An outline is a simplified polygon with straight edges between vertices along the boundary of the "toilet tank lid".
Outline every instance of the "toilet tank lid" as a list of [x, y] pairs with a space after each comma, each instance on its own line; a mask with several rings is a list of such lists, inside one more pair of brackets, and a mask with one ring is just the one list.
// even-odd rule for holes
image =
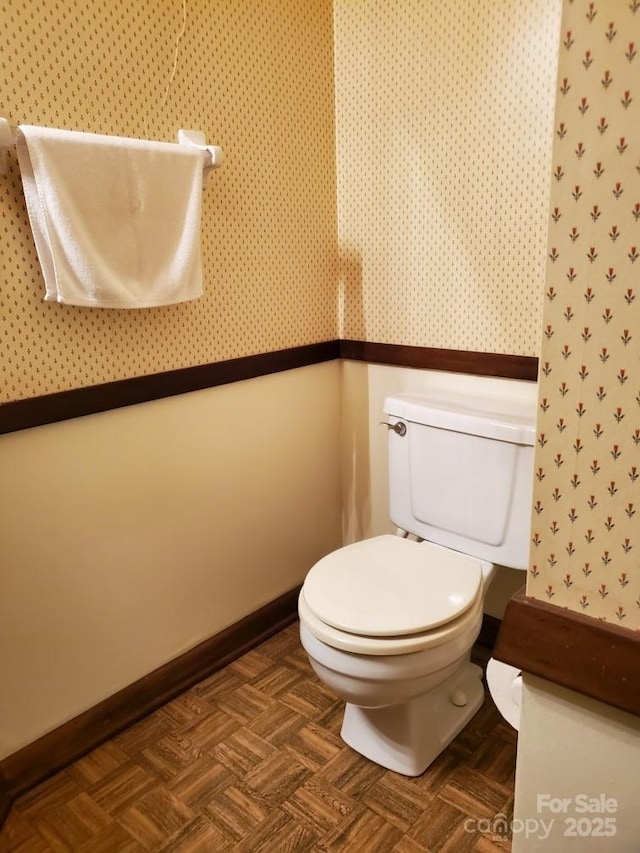
[[535, 445], [535, 431], [536, 404], [507, 398], [464, 394], [448, 394], [442, 391], [390, 396], [385, 401], [383, 409], [386, 414], [410, 422], [523, 445]]

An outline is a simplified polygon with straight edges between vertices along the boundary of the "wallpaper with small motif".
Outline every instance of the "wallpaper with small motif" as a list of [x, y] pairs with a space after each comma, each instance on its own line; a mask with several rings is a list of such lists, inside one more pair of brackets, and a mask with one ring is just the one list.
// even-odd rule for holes
[[341, 334], [344, 338], [475, 351], [538, 356], [542, 313], [553, 123], [561, 0], [369, 0], [335, 0], [336, 132], [338, 190], [338, 223], [341, 262], [340, 299]]
[[178, 305], [130, 311], [80, 308], [43, 302], [44, 287], [26, 214], [19, 171], [12, 151], [8, 176], [0, 178], [0, 402], [346, 336], [372, 341], [535, 355], [539, 344], [560, 0], [481, 0], [470, 7], [458, 0], [353, 2], [349, 0], [237, 0], [0, 0], [0, 113], [13, 122], [171, 141], [180, 127], [204, 130], [209, 141], [224, 147], [224, 166], [210, 175], [203, 197], [202, 241], [206, 289], [201, 299]]
[[204, 297], [177, 305], [129, 311], [73, 307], [43, 302], [44, 286], [26, 211], [15, 151], [9, 152], [9, 174], [0, 177], [0, 402], [306, 344], [336, 338], [337, 239], [333, 78], [333, 25], [331, 0], [261, 0], [254, 2], [203, 0], [0, 0], [0, 114], [17, 123], [173, 142], [179, 128], [202, 130], [211, 143], [223, 146], [224, 166], [209, 175], [203, 197], [201, 238], [205, 279]]
[[562, 23], [552, 174], [551, 205], [540, 371], [539, 407], [531, 559], [526, 592], [534, 597], [634, 629], [640, 629], [640, 61], [640, 0], [565, 0]]

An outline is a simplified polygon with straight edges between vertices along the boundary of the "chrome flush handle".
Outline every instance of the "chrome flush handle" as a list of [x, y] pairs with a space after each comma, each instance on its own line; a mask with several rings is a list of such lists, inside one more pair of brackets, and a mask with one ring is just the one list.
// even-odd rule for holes
[[402, 422], [398, 422], [393, 424], [386, 422], [380, 422], [380, 424], [385, 426], [389, 429], [394, 431], [398, 436], [403, 437], [406, 433], [407, 429], [406, 424]]

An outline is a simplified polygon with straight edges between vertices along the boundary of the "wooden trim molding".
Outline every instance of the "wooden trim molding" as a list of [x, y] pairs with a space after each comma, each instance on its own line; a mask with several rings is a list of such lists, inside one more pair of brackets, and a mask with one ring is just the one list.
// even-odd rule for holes
[[339, 345], [336, 340], [159, 373], [44, 395], [37, 397], [0, 404], [0, 434], [24, 429], [199, 390], [311, 365], [339, 358]]
[[222, 385], [341, 358], [406, 367], [447, 371], [536, 381], [538, 359], [534, 357], [471, 352], [344, 340], [333, 340], [271, 352], [80, 388], [0, 404], [0, 435], [11, 432]]
[[342, 358], [382, 364], [444, 371], [533, 381], [537, 381], [538, 359], [535, 357], [468, 351], [345, 340], [340, 340], [340, 354]]
[[4, 799], [8, 804], [17, 797], [160, 707], [289, 625], [297, 618], [297, 601], [300, 587], [297, 587], [187, 652], [152, 672], [15, 753], [0, 761], [0, 806], [2, 802], [2, 777], [5, 781]]
[[640, 656], [640, 633], [526, 596], [523, 589], [510, 599], [504, 614], [494, 653], [495, 658], [520, 669], [624, 711], [640, 716], [640, 693], [637, 673]]

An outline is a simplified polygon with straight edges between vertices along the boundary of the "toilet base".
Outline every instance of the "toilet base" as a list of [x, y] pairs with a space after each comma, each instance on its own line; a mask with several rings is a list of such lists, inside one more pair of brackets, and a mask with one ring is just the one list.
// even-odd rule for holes
[[[404, 704], [377, 708], [363, 708], [347, 702], [341, 732], [342, 739], [352, 748], [375, 763], [406, 776], [419, 776], [464, 727], [480, 708], [484, 700], [484, 689], [482, 683], [482, 670], [476, 665], [466, 662], [446, 680], [428, 692]], [[467, 699], [463, 706], [453, 703], [454, 694], [458, 702]]]

